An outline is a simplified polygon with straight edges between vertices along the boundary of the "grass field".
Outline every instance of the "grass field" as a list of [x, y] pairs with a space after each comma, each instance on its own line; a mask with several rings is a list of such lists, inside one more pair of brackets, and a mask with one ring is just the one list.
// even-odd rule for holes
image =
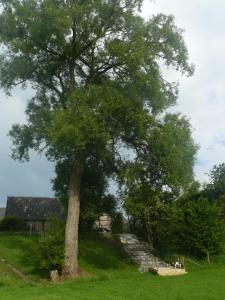
[[[132, 300], [140, 299], [161, 300], [190, 300], [225, 299], [225, 267], [221, 258], [218, 264], [213, 264], [209, 267], [188, 266], [189, 273], [187, 275], [178, 277], [158, 277], [151, 274], [140, 274], [136, 271], [136, 267], [121, 251], [117, 246], [109, 240], [104, 241], [94, 238], [89, 238], [81, 241], [80, 246], [80, 263], [82, 270], [85, 270], [86, 278], [75, 281], [63, 282], [53, 284], [41, 279], [33, 273], [32, 258], [32, 252], [29, 250], [36, 241], [36, 237], [31, 238], [21, 235], [10, 235], [2, 234], [0, 237], [0, 256], [4, 257], [4, 261], [0, 260], [0, 299], [3, 300], [46, 300], [65, 300], [70, 299], [89, 300], [107, 300], [114, 299], [123, 300], [127, 299]], [[18, 268], [25, 273], [35, 282], [34, 286], [20, 278], [11, 271], [8, 266], [9, 263]]]

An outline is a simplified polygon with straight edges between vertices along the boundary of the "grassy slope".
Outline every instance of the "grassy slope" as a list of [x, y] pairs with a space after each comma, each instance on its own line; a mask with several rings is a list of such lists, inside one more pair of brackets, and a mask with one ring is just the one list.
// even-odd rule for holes
[[[23, 285], [24, 285], [23, 281], [18, 279], [18, 277], [11, 272], [11, 271], [4, 262], [0, 260], [0, 292], [3, 286], [4, 287], [17, 287]], [[0, 298], [1, 300], [1, 295]]]
[[[81, 255], [80, 260], [81, 267], [91, 274], [92, 278], [69, 282], [63, 282], [56, 284], [40, 283], [40, 285], [33, 287], [23, 283], [8, 271], [4, 263], [0, 262], [0, 299], [3, 300], [62, 300], [72, 299], [87, 300], [108, 300], [112, 299], [120, 300], [125, 299], [134, 300], [143, 299], [158, 300], [162, 299], [171, 300], [183, 300], [190, 299], [194, 300], [221, 299], [225, 299], [225, 269], [221, 264], [210, 267], [192, 268], [188, 275], [177, 277], [164, 278], [155, 276], [150, 274], [138, 274], [134, 265], [124, 258], [120, 250], [108, 241], [107, 243], [90, 239], [81, 241], [80, 251]], [[32, 243], [35, 243], [35, 238], [31, 240], [25, 236], [5, 235], [0, 235], [0, 253], [4, 254], [6, 258], [32, 275], [31, 261], [29, 255], [29, 248]]]
[[[31, 275], [33, 271], [33, 267], [32, 262], [33, 259], [31, 250], [36, 243], [38, 237], [34, 236], [31, 238], [25, 235], [12, 234], [8, 234], [0, 233], [0, 258], [1, 258], [5, 259], [6, 263], [9, 263], [17, 267], [23, 272], [27, 273]], [[0, 274], [0, 280], [2, 276]]]

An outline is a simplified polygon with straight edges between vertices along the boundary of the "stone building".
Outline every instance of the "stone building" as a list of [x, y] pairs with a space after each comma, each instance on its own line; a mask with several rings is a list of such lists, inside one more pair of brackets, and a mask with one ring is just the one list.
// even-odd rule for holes
[[7, 197], [7, 203], [5, 215], [7, 217], [15, 217], [25, 221], [27, 226], [33, 230], [40, 232], [45, 231], [48, 227], [50, 219], [61, 219], [63, 216], [63, 208], [61, 204], [57, 199], [53, 198], [28, 197], [27, 197]]
[[95, 228], [96, 228], [101, 231], [104, 232], [104, 231], [109, 232], [111, 231], [111, 222], [112, 224], [111, 217], [109, 215], [105, 214], [104, 214], [99, 217], [99, 218], [95, 223]]

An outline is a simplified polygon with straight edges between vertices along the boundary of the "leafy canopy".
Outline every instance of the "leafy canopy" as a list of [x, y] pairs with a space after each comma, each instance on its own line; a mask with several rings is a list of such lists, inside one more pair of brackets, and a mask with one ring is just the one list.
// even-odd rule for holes
[[144, 139], [154, 124], [154, 117], [176, 101], [177, 93], [177, 85], [166, 81], [160, 68], [161, 63], [190, 75], [194, 69], [189, 65], [187, 51], [182, 36], [182, 32], [175, 26], [173, 17], [160, 14], [146, 21], [138, 15], [137, 10], [141, 7], [142, 1], [134, 0], [125, 1], [107, 0], [66, 1], [58, 0], [1, 0], [0, 29], [0, 40], [3, 51], [0, 58], [0, 85], [9, 93], [15, 85], [32, 86], [36, 93], [29, 101], [26, 112], [28, 117], [25, 126], [16, 124], [10, 132], [14, 145], [14, 157], [18, 159], [28, 159], [29, 148], [41, 152], [45, 152], [48, 158], [57, 161], [67, 158], [73, 161], [79, 156], [87, 158], [93, 156], [97, 153], [106, 154], [117, 160], [121, 143], [137, 152], [136, 141]]

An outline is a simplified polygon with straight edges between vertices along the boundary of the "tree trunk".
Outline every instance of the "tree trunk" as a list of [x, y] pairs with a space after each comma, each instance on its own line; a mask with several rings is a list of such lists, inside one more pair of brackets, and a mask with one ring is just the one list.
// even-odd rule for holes
[[78, 267], [78, 231], [80, 208], [80, 192], [81, 178], [83, 173], [84, 165], [84, 161], [78, 161], [73, 167], [70, 178], [68, 197], [68, 211], [66, 224], [65, 235], [65, 256], [63, 272], [63, 276], [67, 278], [75, 278], [79, 276]]

